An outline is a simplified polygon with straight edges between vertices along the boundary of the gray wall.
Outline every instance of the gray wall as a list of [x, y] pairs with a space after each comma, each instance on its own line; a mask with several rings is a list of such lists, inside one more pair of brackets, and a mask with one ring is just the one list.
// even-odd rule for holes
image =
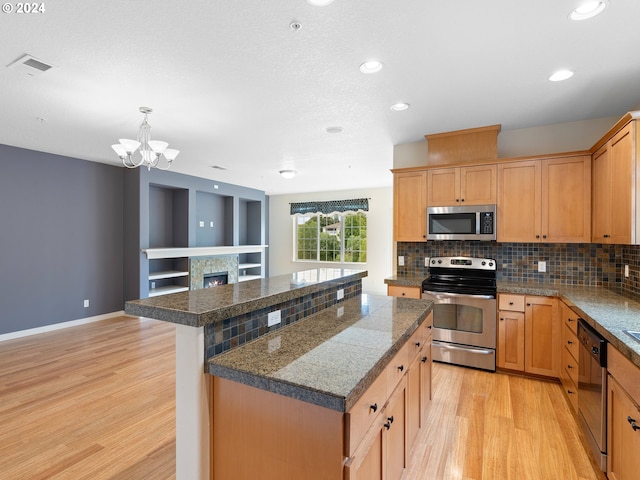
[[[0, 334], [52, 324], [123, 310], [123, 267], [124, 261], [123, 238], [123, 169], [116, 167], [60, 156], [0, 145], [0, 273], [2, 277], [0, 289]], [[90, 299], [90, 308], [83, 308], [83, 299]]]

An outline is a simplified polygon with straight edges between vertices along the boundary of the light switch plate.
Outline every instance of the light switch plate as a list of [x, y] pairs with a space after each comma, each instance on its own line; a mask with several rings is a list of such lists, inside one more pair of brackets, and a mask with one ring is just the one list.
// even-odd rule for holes
[[546, 271], [546, 261], [538, 261], [538, 272], [543, 273], [547, 272]]
[[341, 289], [337, 290], [337, 300], [340, 300], [344, 298], [344, 289]]
[[630, 274], [629, 273], [629, 265], [625, 265], [624, 268], [624, 275], [627, 279], [628, 278]]
[[399, 266], [403, 266], [405, 265], [404, 256], [398, 256], [398, 264]]

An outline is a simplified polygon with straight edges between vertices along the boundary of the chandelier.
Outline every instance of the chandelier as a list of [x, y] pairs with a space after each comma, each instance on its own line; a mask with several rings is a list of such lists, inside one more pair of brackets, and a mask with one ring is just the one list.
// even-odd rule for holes
[[[157, 140], [152, 140], [150, 135], [151, 127], [148, 122], [148, 114], [152, 113], [152, 109], [148, 107], [140, 107], [139, 111], [144, 114], [144, 119], [140, 126], [138, 134], [137, 140], [125, 139], [119, 139], [119, 144], [112, 145], [112, 148], [122, 161], [124, 166], [128, 168], [136, 168], [146, 164], [149, 171], [153, 168], [157, 168], [161, 170], [167, 170], [171, 167], [172, 161], [180, 154], [178, 150], [167, 148], [169, 143]], [[140, 157], [137, 162], [133, 157], [134, 153], [139, 149]], [[163, 167], [159, 166], [161, 157], [164, 157], [167, 165]]]

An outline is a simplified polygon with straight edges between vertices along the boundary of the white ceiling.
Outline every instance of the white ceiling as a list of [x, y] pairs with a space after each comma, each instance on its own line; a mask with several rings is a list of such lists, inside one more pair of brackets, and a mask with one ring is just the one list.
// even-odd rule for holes
[[[303, 0], [114, 0], [101, 2], [81, 0], [44, 0], [44, 14], [0, 14], [0, 65], [7, 65], [26, 53], [57, 67], [35, 78], [13, 69], [0, 68], [0, 143], [106, 163], [119, 163], [110, 146], [120, 138], [135, 138], [141, 118], [138, 107], [151, 106], [152, 138], [165, 140], [181, 151], [172, 170], [258, 189], [275, 194], [390, 186], [393, 145], [421, 140], [425, 134], [496, 124], [507, 130], [623, 114], [640, 103], [639, 0], [613, 0], [602, 15], [579, 23], [568, 20], [568, 13], [584, 0], [336, 0], [327, 7], [312, 7]], [[358, 72], [359, 64], [373, 57], [385, 63], [382, 71], [371, 76]], [[566, 82], [550, 83], [547, 76], [560, 67], [575, 70], [575, 76]], [[276, 171], [292, 167], [300, 172], [293, 180], [284, 180]], [[412, 108], [403, 112], [390, 111], [391, 103], [408, 102]], [[345, 129], [340, 135], [325, 134], [324, 128], [337, 125]], [[298, 32], [288, 26], [294, 19], [303, 25]], [[211, 165], [226, 167], [227, 171], [213, 170]]]

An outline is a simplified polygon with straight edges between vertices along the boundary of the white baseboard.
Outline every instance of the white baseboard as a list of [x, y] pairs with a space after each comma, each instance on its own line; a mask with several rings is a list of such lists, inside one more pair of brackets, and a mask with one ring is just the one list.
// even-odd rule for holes
[[48, 332], [71, 327], [90, 323], [118, 316], [123, 316], [125, 311], [119, 311], [106, 314], [90, 317], [39, 327], [4, 334], [0, 335], [0, 342], [42, 333]]

